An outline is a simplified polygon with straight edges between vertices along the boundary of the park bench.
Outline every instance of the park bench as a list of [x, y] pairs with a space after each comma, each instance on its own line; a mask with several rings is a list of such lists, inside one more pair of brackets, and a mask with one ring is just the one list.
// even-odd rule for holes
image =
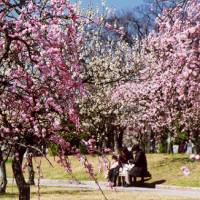
[[[134, 182], [135, 184], [137, 180], [137, 178], [141, 178], [141, 183], [143, 184], [145, 180], [147, 180], [151, 179], [152, 176], [151, 175], [149, 171], [148, 170], [146, 174], [143, 175], [145, 176], [130, 177], [131, 182], [131, 186]], [[120, 170], [117, 180], [117, 185], [120, 186], [124, 186], [126, 184], [125, 181], [125, 173], [123, 173], [123, 170]]]

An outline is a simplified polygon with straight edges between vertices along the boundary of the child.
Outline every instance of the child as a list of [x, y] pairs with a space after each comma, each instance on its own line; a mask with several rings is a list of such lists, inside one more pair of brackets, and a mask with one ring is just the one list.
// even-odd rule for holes
[[118, 157], [116, 155], [112, 155], [112, 159], [110, 169], [108, 173], [108, 181], [112, 183], [111, 184], [112, 186], [116, 186], [116, 181], [119, 174], [119, 170], [120, 166], [119, 167]]

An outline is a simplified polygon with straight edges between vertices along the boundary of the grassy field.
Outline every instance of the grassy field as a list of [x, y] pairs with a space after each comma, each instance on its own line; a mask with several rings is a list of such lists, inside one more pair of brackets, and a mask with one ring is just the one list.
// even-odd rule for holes
[[[100, 191], [78, 190], [62, 188], [48, 187], [41, 187], [40, 195], [40, 200], [104, 200], [103, 196], [101, 195]], [[192, 199], [193, 198], [183, 197], [167, 196], [149, 192], [131, 192], [133, 193], [127, 192], [126, 192], [105, 191], [105, 192], [106, 197], [110, 200], [122, 200], [120, 199], [129, 200], [160, 200], [192, 200]], [[17, 200], [18, 198], [17, 192], [17, 188], [13, 186], [9, 186], [7, 190], [7, 194], [5, 195], [0, 195], [0, 199], [5, 200]], [[39, 200], [38, 196], [37, 187], [31, 187], [31, 200]], [[197, 200], [196, 198], [193, 200]]]
[[[172, 155], [164, 154], [147, 154], [148, 164], [148, 168], [152, 175], [152, 179], [148, 180], [145, 184], [153, 185], [161, 183], [168, 185], [186, 186], [195, 187], [200, 187], [200, 163], [196, 161], [197, 162], [192, 162], [188, 159], [188, 155], [182, 154], [176, 154]], [[56, 163], [57, 158], [49, 157], [49, 159], [53, 165], [52, 168], [47, 161], [43, 157], [42, 162], [42, 167], [41, 171], [43, 178], [50, 179], [63, 179], [67, 180], [71, 178], [57, 162]], [[90, 180], [90, 179], [84, 168], [78, 160], [73, 157], [70, 157], [72, 165], [73, 172], [75, 177], [80, 180]], [[99, 164], [98, 160], [98, 156], [88, 156], [89, 161], [94, 164], [93, 165], [99, 181], [105, 181], [104, 173], [100, 173], [98, 169]], [[184, 176], [180, 168], [183, 166], [187, 166], [190, 170], [189, 176]], [[11, 167], [11, 163], [9, 160], [7, 163], [7, 171], [8, 177], [13, 177]], [[35, 172], [37, 164], [38, 165], [40, 158], [35, 158], [34, 161]], [[37, 172], [36, 175], [37, 177]]]

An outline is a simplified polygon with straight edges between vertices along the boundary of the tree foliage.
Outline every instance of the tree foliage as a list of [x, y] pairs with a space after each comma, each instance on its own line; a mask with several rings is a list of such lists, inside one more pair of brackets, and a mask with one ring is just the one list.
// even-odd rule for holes
[[141, 61], [144, 66], [140, 73], [140, 77], [138, 82], [131, 82], [121, 86], [117, 89], [113, 98], [114, 102], [117, 98], [120, 103], [124, 105], [124, 108], [130, 112], [124, 119], [130, 122], [129, 124], [135, 128], [140, 130], [144, 133], [153, 130], [158, 136], [163, 134], [166, 128], [176, 136], [176, 125], [178, 124], [182, 127], [182, 131], [186, 131], [192, 137], [198, 137], [199, 129], [199, 85], [200, 81], [199, 72], [199, 42], [200, 34], [199, 13], [200, 5], [199, 1], [193, 0], [195, 1], [184, 1], [174, 7], [164, 9], [162, 14], [156, 19], [157, 29], [149, 34], [148, 37], [143, 40], [143, 48], [141, 52], [143, 53], [143, 60]]
[[8, 0], [0, 2], [0, 91], [0, 142], [3, 142], [12, 147], [12, 152], [14, 153], [13, 166], [14, 173], [20, 193], [20, 198], [23, 199], [23, 195], [27, 195], [26, 198], [29, 199], [30, 192], [22, 174], [21, 167], [23, 156], [27, 148], [39, 151], [49, 142], [53, 142], [59, 145], [59, 150], [60, 161], [69, 172], [71, 170], [68, 160], [63, 156], [66, 150], [72, 150], [71, 145], [63, 139], [59, 133], [63, 131], [67, 134], [69, 130], [65, 122], [69, 121], [79, 127], [79, 120], [76, 111], [76, 99], [81, 93], [82, 84], [79, 74], [80, 67], [79, 48], [83, 43], [82, 36], [80, 31], [82, 23], [74, 6], [67, 1], [59, 1], [55, 0], [49, 1], [11, 1]]

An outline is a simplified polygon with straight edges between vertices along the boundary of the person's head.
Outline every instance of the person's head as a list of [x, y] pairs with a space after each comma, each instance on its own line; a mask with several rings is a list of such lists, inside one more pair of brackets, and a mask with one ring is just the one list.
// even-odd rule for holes
[[138, 144], [134, 144], [132, 148], [132, 152], [134, 152], [140, 150], [140, 145]]
[[128, 152], [128, 150], [126, 146], [125, 146], [123, 147], [122, 148], [122, 152], [126, 155]]
[[117, 161], [118, 159], [117, 155], [113, 154], [112, 157], [113, 160]]

